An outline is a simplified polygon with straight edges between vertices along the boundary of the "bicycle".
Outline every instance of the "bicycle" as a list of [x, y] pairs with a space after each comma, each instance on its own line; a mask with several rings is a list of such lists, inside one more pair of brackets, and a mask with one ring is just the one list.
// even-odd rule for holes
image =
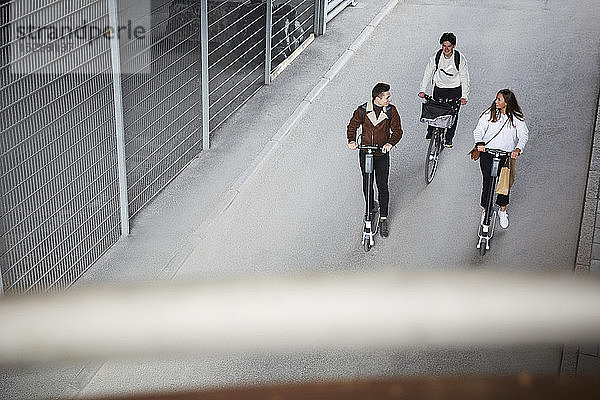
[[431, 183], [434, 177], [437, 167], [440, 155], [444, 148], [445, 140], [445, 135], [448, 128], [452, 127], [458, 113], [460, 104], [460, 100], [446, 102], [437, 100], [425, 93], [425, 102], [423, 103], [420, 121], [430, 126], [434, 127], [430, 140], [427, 152], [427, 156], [425, 164], [425, 180], [427, 184]]
[[359, 151], [363, 150], [366, 151], [365, 158], [365, 173], [367, 176], [367, 185], [368, 190], [366, 192], [366, 210], [364, 222], [364, 227], [362, 235], [362, 243], [367, 253], [374, 244], [374, 237], [377, 233], [379, 228], [379, 207], [374, 207], [375, 201], [371, 197], [371, 193], [374, 192], [374, 188], [372, 191], [374, 180], [374, 166], [373, 161], [374, 153], [380, 151], [382, 147], [375, 145], [365, 145], [359, 144], [358, 147]]
[[480, 255], [483, 256], [490, 247], [490, 241], [493, 236], [496, 222], [497, 212], [494, 201], [496, 197], [496, 190], [495, 190], [501, 167], [500, 166], [501, 158], [510, 157], [511, 153], [503, 150], [486, 148], [485, 151], [486, 152], [493, 156], [492, 162], [490, 186], [489, 189], [490, 193], [488, 197], [487, 202], [480, 224], [478, 231], [479, 241], [478, 239], [477, 247], [480, 251]]

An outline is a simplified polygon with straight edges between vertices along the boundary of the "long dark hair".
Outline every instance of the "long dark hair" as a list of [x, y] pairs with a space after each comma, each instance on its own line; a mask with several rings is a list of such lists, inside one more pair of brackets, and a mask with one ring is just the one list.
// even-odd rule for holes
[[[513, 117], [515, 117], [522, 121], [524, 120], [524, 116], [520, 106], [517, 101], [515, 94], [509, 89], [502, 89], [497, 93], [503, 95], [504, 100], [507, 105], [506, 110], [506, 114], [514, 127]], [[500, 118], [500, 110], [495, 107], [495, 98], [490, 107], [481, 114], [483, 115], [490, 110], [490, 121], [495, 122]]]

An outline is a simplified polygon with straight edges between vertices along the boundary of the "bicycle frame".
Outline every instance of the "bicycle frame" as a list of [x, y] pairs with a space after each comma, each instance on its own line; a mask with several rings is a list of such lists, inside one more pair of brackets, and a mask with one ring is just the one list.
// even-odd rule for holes
[[[425, 179], [427, 184], [431, 183], [435, 175], [440, 155], [444, 148], [445, 137], [448, 127], [443, 128], [443, 127], [434, 126], [433, 132], [430, 141], [427, 152], [427, 156], [425, 166]], [[429, 102], [431, 102], [446, 106], [450, 105], [451, 111], [449, 115], [457, 116], [460, 102], [460, 100], [453, 102], [446, 102], [435, 100], [430, 95], [425, 95], [425, 99]]]

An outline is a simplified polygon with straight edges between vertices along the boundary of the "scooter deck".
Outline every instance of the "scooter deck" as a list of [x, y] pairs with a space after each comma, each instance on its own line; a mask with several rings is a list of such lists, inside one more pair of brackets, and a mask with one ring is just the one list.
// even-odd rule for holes
[[372, 219], [368, 221], [364, 219], [364, 224], [362, 244], [364, 245], [364, 241], [368, 238], [370, 241], [371, 247], [374, 243], [374, 237], [378, 232], [379, 228], [379, 224], [380, 218], [379, 219], [380, 212], [379, 214], [379, 207], [372, 215]]

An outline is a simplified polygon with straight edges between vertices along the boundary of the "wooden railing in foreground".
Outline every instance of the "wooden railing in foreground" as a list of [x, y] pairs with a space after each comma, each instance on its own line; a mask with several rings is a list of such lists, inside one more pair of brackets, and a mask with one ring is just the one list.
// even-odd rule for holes
[[120, 400], [484, 400], [596, 400], [600, 398], [600, 379], [596, 377], [573, 378], [569, 377], [538, 377], [525, 374], [516, 376], [504, 377], [461, 377], [409, 378], [389, 380], [377, 380], [344, 382], [312, 383], [289, 385], [247, 387], [222, 390], [177, 392], [91, 399], [85, 400], [105, 400], [109, 399]]

